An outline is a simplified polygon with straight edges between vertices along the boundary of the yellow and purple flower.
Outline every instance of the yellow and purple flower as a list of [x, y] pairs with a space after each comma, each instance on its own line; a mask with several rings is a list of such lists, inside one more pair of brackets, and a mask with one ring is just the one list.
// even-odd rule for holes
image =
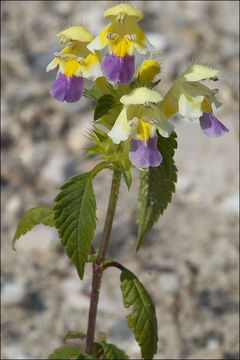
[[104, 28], [99, 34], [88, 46], [89, 51], [102, 50], [107, 46], [107, 51], [101, 65], [101, 68], [104, 75], [109, 81], [118, 81], [124, 84], [130, 83], [133, 79], [135, 71], [135, 59], [134, 52], [136, 48], [138, 53], [146, 55], [154, 50], [154, 48], [147, 39], [143, 32], [136, 23], [142, 19], [143, 15], [141, 11], [127, 4], [119, 4], [105, 11], [104, 15], [111, 23]]
[[165, 96], [159, 107], [165, 115], [168, 118], [177, 113], [191, 120], [199, 119], [201, 128], [205, 135], [212, 137], [218, 137], [229, 131], [213, 114], [212, 105], [213, 103], [217, 109], [222, 104], [216, 100], [215, 94], [219, 91], [216, 89], [210, 89], [198, 81], [207, 80], [205, 79], [215, 80], [218, 70], [195, 64], [191, 66], [178, 78]]
[[87, 30], [80, 26], [74, 26], [59, 33], [56, 35], [61, 37], [60, 43], [65, 44], [70, 42], [63, 50], [58, 53], [55, 53], [55, 58], [51, 61], [46, 70], [49, 71], [59, 66], [59, 70], [56, 79], [50, 87], [50, 94], [56, 99], [61, 102], [66, 101], [71, 103], [79, 100], [82, 95], [84, 87], [84, 83], [83, 78], [86, 78], [90, 80], [94, 80], [102, 75], [100, 67], [100, 57], [98, 51], [94, 54], [87, 49], [87, 45], [92, 41], [93, 37]]
[[159, 166], [162, 160], [162, 157], [157, 147], [157, 138], [156, 131], [158, 130], [161, 135], [165, 137], [169, 137], [173, 129], [173, 127], [167, 120], [163, 113], [159, 109], [156, 104], [159, 103], [162, 98], [161, 94], [156, 91], [143, 87], [134, 90], [129, 94], [121, 97], [120, 101], [124, 106], [115, 123], [108, 135], [116, 145], [122, 141], [126, 141], [130, 137], [130, 143], [129, 158], [133, 165], [139, 168], [145, 168], [150, 166], [154, 167]]

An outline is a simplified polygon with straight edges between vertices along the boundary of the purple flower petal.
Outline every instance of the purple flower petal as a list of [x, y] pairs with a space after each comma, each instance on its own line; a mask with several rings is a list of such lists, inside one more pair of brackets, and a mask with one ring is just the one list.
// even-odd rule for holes
[[56, 80], [53, 82], [50, 88], [50, 94], [56, 99], [61, 102], [62, 102], [66, 101], [71, 103], [74, 102], [78, 101], [82, 95], [84, 87], [83, 81], [83, 77], [75, 77], [77, 76], [68, 77], [62, 73], [59, 73]]
[[212, 113], [206, 113], [204, 112], [202, 116], [199, 119], [201, 128], [205, 135], [209, 136], [210, 137], [218, 137], [222, 135], [226, 132], [230, 132], [229, 131]]
[[108, 80], [113, 81], [119, 81], [124, 84], [126, 84], [132, 81], [134, 76], [135, 70], [135, 57], [127, 54], [123, 57], [119, 57], [113, 54], [107, 54], [104, 59], [101, 65], [101, 68], [104, 75]]
[[133, 165], [134, 165], [139, 168], [146, 168], [150, 166], [155, 167], [159, 166], [162, 161], [162, 157], [156, 145], [157, 141], [157, 137], [155, 135], [153, 138], [149, 138], [145, 145], [141, 140], [130, 139], [130, 145], [129, 158]]

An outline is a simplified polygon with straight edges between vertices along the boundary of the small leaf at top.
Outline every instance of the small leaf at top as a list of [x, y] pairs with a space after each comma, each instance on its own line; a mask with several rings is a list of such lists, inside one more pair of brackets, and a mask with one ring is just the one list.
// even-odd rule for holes
[[40, 207], [36, 207], [29, 210], [24, 214], [17, 227], [14, 237], [12, 241], [12, 246], [15, 251], [14, 245], [17, 239], [22, 235], [23, 235], [29, 231], [34, 227], [34, 225], [42, 224], [50, 226], [55, 226], [54, 217], [53, 207], [51, 206], [38, 206]]
[[100, 118], [108, 112], [115, 104], [115, 99], [113, 95], [109, 94], [105, 94], [98, 99], [94, 114], [94, 121], [98, 120]]
[[66, 360], [77, 359], [80, 354], [78, 348], [73, 345], [64, 345], [59, 348], [54, 350], [49, 356], [48, 359], [64, 359]]
[[138, 279], [132, 272], [128, 270], [121, 271], [120, 281], [121, 279], [121, 288], [123, 299], [124, 307], [128, 308], [133, 305], [132, 311], [127, 317], [128, 325], [133, 331], [135, 335], [135, 338], [139, 345], [141, 349], [141, 354], [144, 359], [152, 359], [157, 350], [158, 335], [157, 330], [157, 320], [154, 305], [150, 296], [142, 284]]
[[67, 334], [64, 336], [63, 340], [64, 344], [68, 339], [85, 338], [86, 336], [86, 334], [82, 333], [84, 332], [69, 330]]
[[96, 86], [93, 86], [92, 89], [88, 90], [89, 89], [84, 89], [84, 91], [83, 95], [88, 98], [97, 101], [99, 96], [98, 94], [98, 90]]
[[139, 225], [138, 230], [138, 239], [137, 250], [139, 249], [143, 237], [147, 231], [151, 229], [154, 224], [167, 207], [168, 203], [170, 203], [172, 198], [172, 193], [175, 192], [175, 183], [177, 180], [177, 169], [175, 165], [173, 157], [177, 144], [175, 132], [173, 132], [169, 138], [162, 137], [159, 133], [158, 136], [157, 146], [163, 158], [161, 164], [157, 167], [150, 167], [143, 170], [140, 174], [140, 182], [138, 196], [138, 204], [139, 212], [137, 221]]
[[88, 257], [92, 240], [96, 226], [96, 209], [95, 196], [93, 191], [91, 174], [90, 172], [71, 177], [68, 182], [61, 186], [61, 190], [55, 199], [56, 203], [54, 207], [55, 217], [55, 223], [63, 246], [66, 248], [67, 254], [74, 262], [80, 278], [83, 279], [85, 264], [88, 260]]

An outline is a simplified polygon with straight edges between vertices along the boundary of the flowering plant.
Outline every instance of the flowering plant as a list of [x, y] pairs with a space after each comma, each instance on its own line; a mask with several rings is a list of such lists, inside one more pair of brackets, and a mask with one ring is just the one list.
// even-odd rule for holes
[[[132, 179], [131, 171], [133, 167], [139, 169], [140, 181], [138, 196], [138, 238], [136, 249], [140, 248], [145, 233], [150, 230], [171, 201], [177, 179], [177, 169], [173, 159], [177, 144], [177, 136], [169, 119], [177, 113], [191, 120], [199, 120], [203, 133], [210, 137], [218, 137], [229, 131], [213, 114], [213, 105], [217, 108], [222, 105], [216, 98], [217, 89], [211, 89], [201, 83], [206, 80], [217, 81], [217, 70], [197, 64], [189, 66], [186, 70], [174, 83], [164, 97], [155, 88], [159, 84], [160, 64], [150, 56], [154, 49], [137, 23], [143, 18], [142, 12], [127, 4], [120, 4], [105, 11], [104, 15], [110, 22], [99, 34], [96, 38], [81, 26], [71, 27], [57, 34], [61, 44], [66, 45], [54, 58], [47, 67], [47, 72], [58, 67], [57, 77], [50, 88], [50, 94], [60, 102], [77, 102], [83, 95], [95, 101], [94, 123], [89, 135], [92, 145], [87, 150], [87, 155], [96, 155], [98, 163], [91, 171], [73, 176], [62, 186], [53, 206], [42, 206], [27, 210], [17, 228], [13, 241], [13, 248], [17, 239], [28, 231], [35, 225], [40, 223], [57, 228], [62, 245], [66, 248], [67, 255], [72, 259], [81, 280], [84, 276], [85, 263], [91, 262], [93, 270], [92, 289], [87, 334], [85, 335], [78, 331], [70, 331], [64, 339], [86, 337], [86, 349], [84, 354], [74, 345], [64, 345], [51, 353], [49, 359], [103, 359], [123, 359], [128, 358], [124, 351], [102, 339], [94, 340], [96, 318], [100, 286], [104, 270], [115, 266], [121, 271], [120, 280], [124, 308], [132, 307], [127, 319], [129, 327], [131, 328], [140, 347], [142, 358], [152, 359], [157, 350], [157, 320], [154, 305], [149, 294], [136, 275], [119, 263], [106, 257], [107, 250], [122, 176], [130, 191]], [[107, 168], [113, 171], [112, 185], [102, 238], [99, 249], [94, 249], [92, 242], [96, 225], [96, 204], [92, 180], [98, 173]], [[95, 82], [90, 90], [84, 89], [84, 78]], [[137, 66], [136, 56], [141, 57], [141, 66]]]

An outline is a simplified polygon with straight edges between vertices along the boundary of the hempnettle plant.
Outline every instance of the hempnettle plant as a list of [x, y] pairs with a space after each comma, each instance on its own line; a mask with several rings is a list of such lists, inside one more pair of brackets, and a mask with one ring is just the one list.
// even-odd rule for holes
[[[86, 337], [86, 349], [84, 354], [74, 345], [64, 345], [51, 353], [48, 359], [128, 359], [126, 353], [115, 345], [108, 343], [105, 338], [94, 339], [95, 327], [100, 287], [103, 274], [107, 268], [115, 267], [120, 270], [120, 284], [124, 308], [131, 308], [127, 319], [128, 325], [132, 330], [139, 345], [142, 358], [151, 360], [157, 351], [157, 320], [154, 305], [149, 294], [135, 274], [121, 264], [106, 257], [119, 191], [120, 182], [122, 177], [130, 191], [132, 181], [131, 168], [138, 168], [140, 177], [138, 199], [138, 238], [136, 248], [140, 248], [143, 237], [163, 213], [172, 197], [177, 179], [177, 169], [174, 163], [174, 153], [177, 147], [177, 136], [168, 118], [177, 113], [191, 120], [199, 120], [203, 133], [210, 137], [218, 137], [229, 131], [213, 114], [213, 104], [217, 108], [222, 105], [216, 98], [217, 89], [211, 89], [200, 82], [204, 80], [217, 81], [217, 70], [197, 64], [189, 66], [183, 74], [179, 76], [164, 97], [156, 90], [152, 90], [160, 83], [155, 78], [160, 72], [160, 64], [150, 56], [154, 49], [137, 23], [144, 17], [141, 11], [125, 3], [113, 7], [105, 11], [104, 15], [110, 22], [95, 39], [86, 29], [80, 26], [73, 26], [57, 34], [60, 39], [60, 43], [66, 45], [54, 58], [47, 67], [47, 71], [58, 67], [58, 74], [50, 89], [50, 94], [60, 102], [77, 102], [82, 95], [94, 100], [95, 104], [93, 125], [89, 135], [92, 145], [87, 150], [87, 155], [97, 155], [97, 164], [91, 171], [74, 176], [61, 186], [53, 206], [41, 206], [26, 211], [18, 226], [13, 241], [13, 248], [17, 239], [37, 224], [42, 224], [57, 227], [62, 244], [66, 249], [68, 257], [72, 259], [81, 280], [83, 279], [85, 264], [91, 261], [93, 274], [88, 326], [86, 335], [78, 331], [70, 331], [63, 339]], [[104, 169], [109, 169], [113, 172], [111, 189], [104, 228], [99, 249], [94, 249], [92, 242], [96, 225], [96, 204], [92, 181], [97, 174]], [[95, 82], [90, 90], [84, 89], [84, 77]], [[137, 66], [137, 56], [142, 62]]]

